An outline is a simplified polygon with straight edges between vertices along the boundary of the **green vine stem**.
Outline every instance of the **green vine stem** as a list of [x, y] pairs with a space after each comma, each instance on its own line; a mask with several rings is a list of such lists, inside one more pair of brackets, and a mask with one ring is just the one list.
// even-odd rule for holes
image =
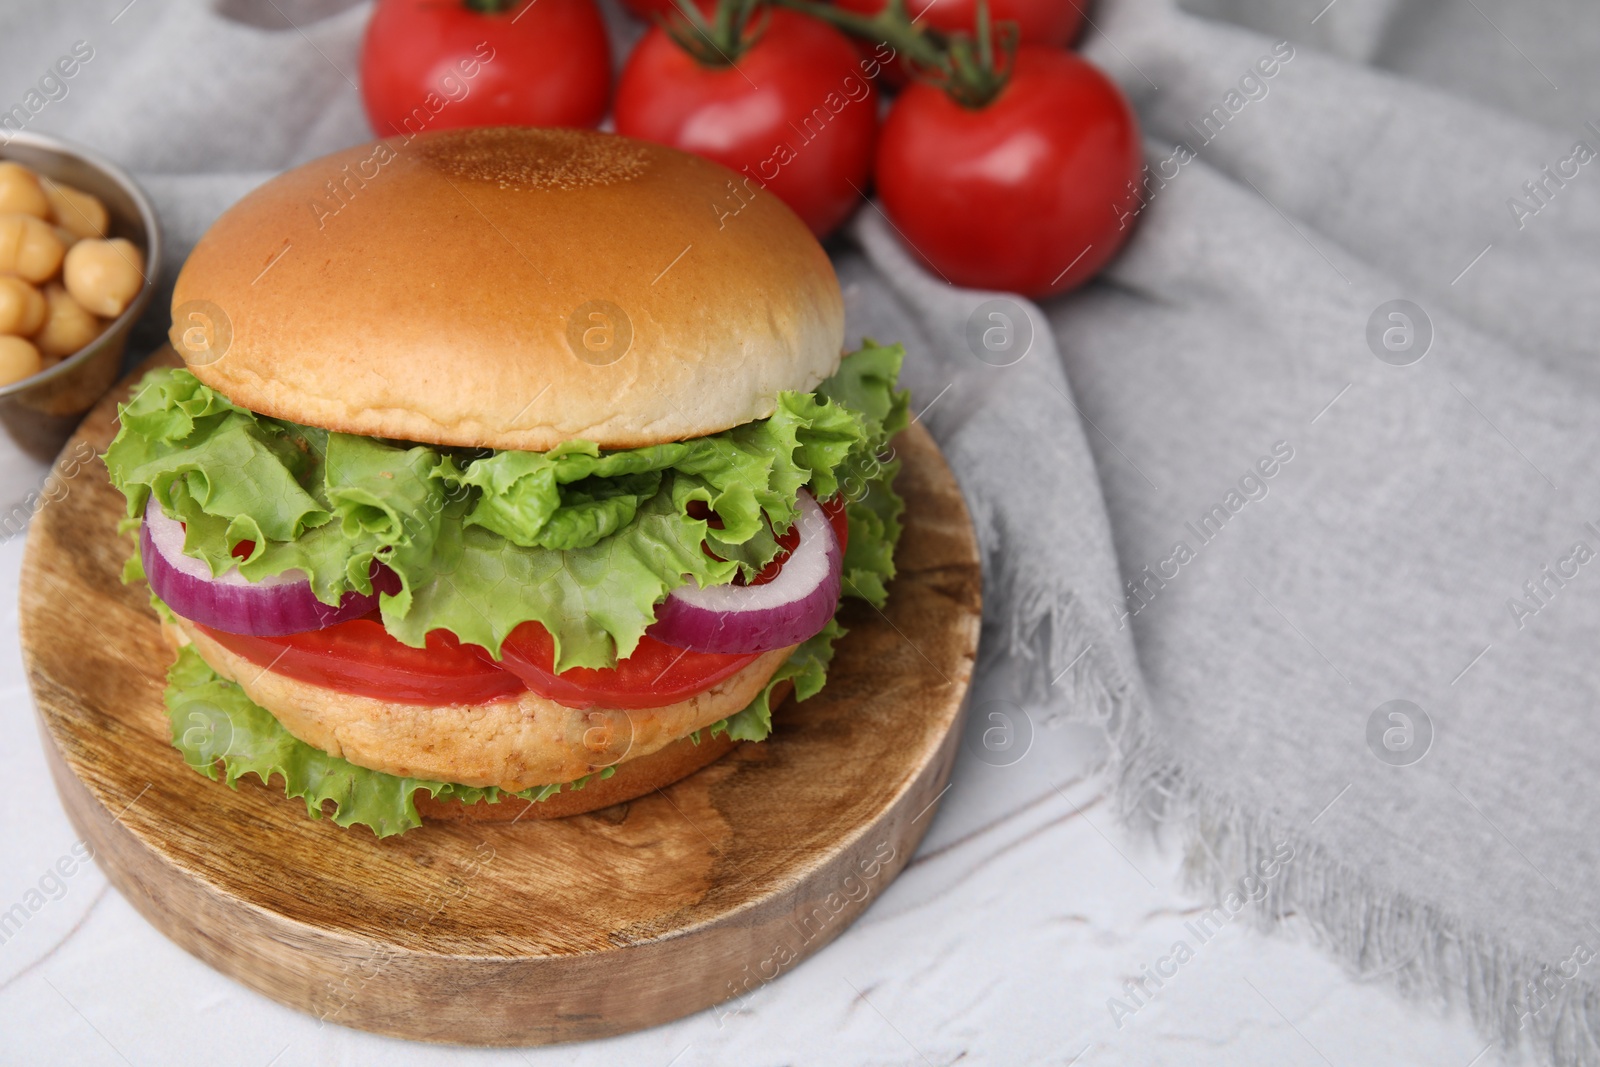
[[718, 0], [709, 21], [692, 0], [674, 0], [678, 12], [675, 16], [658, 18], [663, 30], [701, 65], [714, 68], [731, 66], [760, 38], [763, 26], [757, 25], [752, 29], [752, 21], [762, 9], [761, 0]]
[[779, 5], [829, 23], [851, 35], [873, 42], [885, 42], [909, 62], [914, 75], [938, 85], [955, 100], [968, 108], [982, 108], [992, 101], [1007, 84], [1019, 39], [1015, 22], [992, 23], [986, 0], [978, 0], [975, 34], [945, 32], [918, 26], [908, 15], [905, 0], [889, 0], [876, 15], [867, 16], [815, 0], [773, 0]]

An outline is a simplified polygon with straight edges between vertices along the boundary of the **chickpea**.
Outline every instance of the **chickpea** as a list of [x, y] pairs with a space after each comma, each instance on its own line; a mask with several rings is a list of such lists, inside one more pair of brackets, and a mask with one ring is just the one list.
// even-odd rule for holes
[[100, 331], [100, 322], [86, 310], [59, 283], [50, 283], [44, 293], [47, 306], [47, 315], [43, 326], [33, 339], [39, 350], [46, 356], [63, 357], [81, 349], [96, 337]]
[[38, 349], [26, 339], [13, 336], [0, 336], [0, 386], [10, 385], [39, 372], [42, 368], [42, 361]]
[[72, 187], [41, 178], [40, 185], [50, 208], [50, 216], [57, 226], [70, 231], [76, 239], [105, 236], [108, 230], [109, 219], [107, 210], [97, 197]]
[[16, 277], [0, 275], [0, 335], [30, 336], [39, 330], [45, 319], [47, 307], [45, 299], [33, 286]]
[[119, 238], [114, 240], [86, 239], [77, 243], [66, 253], [63, 278], [66, 287], [76, 301], [92, 313], [107, 318], [115, 318], [125, 310], [143, 284], [142, 257], [137, 247], [127, 240]]
[[0, 162], [0, 213], [20, 213], [42, 219], [49, 216], [49, 203], [36, 175], [29, 168], [14, 162]]
[[0, 273], [14, 273], [31, 282], [40, 283], [54, 276], [59, 268], [65, 252], [63, 244], [50, 225], [40, 218], [20, 213], [0, 214]]

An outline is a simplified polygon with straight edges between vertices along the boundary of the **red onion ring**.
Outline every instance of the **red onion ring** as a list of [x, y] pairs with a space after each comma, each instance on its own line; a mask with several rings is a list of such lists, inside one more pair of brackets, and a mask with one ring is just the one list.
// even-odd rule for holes
[[293, 570], [257, 581], [248, 580], [234, 567], [214, 577], [206, 563], [183, 552], [185, 531], [182, 523], [167, 516], [152, 496], [146, 508], [140, 535], [141, 558], [150, 589], [178, 615], [221, 631], [258, 636], [278, 636], [319, 629], [366, 614], [377, 606], [379, 592], [398, 592], [398, 577], [375, 561], [373, 565], [374, 590], [371, 594], [345, 593], [336, 607], [318, 601], [304, 572]]
[[771, 582], [754, 586], [717, 585], [703, 589], [692, 583], [673, 591], [657, 610], [657, 620], [646, 632], [664, 643], [700, 652], [731, 653], [761, 652], [797, 644], [819, 633], [835, 613], [841, 590], [842, 552], [827, 517], [810, 493], [802, 490], [798, 497], [800, 541]]

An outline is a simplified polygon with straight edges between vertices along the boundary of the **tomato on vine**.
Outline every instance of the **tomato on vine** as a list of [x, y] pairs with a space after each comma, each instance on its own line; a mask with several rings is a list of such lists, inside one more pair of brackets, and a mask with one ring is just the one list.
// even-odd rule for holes
[[906, 59], [917, 80], [896, 98], [885, 121], [875, 155], [874, 174], [883, 209], [914, 254], [952, 285], [1015, 291], [1036, 298], [1063, 292], [1088, 280], [1121, 248], [1138, 213], [1142, 155], [1138, 123], [1128, 99], [1104, 74], [1070, 50], [1018, 42], [1015, 24], [992, 25], [986, 0], [979, 0], [972, 34], [919, 27], [909, 17], [904, 0], [891, 0], [871, 18], [812, 0], [781, 0], [785, 5], [841, 26], [861, 39], [885, 41]]
[[1075, 288], [1100, 271], [1130, 235], [1143, 162], [1139, 131], [1130, 104], [1113, 83], [1089, 63], [1069, 51], [1026, 45], [1019, 48], [1005, 86], [982, 108], [965, 107], [936, 86], [914, 83], [901, 94], [885, 122], [876, 158], [877, 189], [884, 209], [921, 259], [950, 282], [963, 286], [1009, 290], [1038, 298]]
[[406, 136], [429, 130], [496, 125], [597, 126], [605, 115], [611, 88], [611, 56], [605, 27], [594, 0], [379, 0], [366, 32], [360, 61], [361, 93], [369, 121], [379, 136]]
[[[1084, 21], [1088, 0], [992, 0], [988, 5], [988, 17], [995, 23], [1013, 22], [1019, 31], [1019, 43], [1066, 46], [1074, 41]], [[907, 0], [906, 11], [911, 20], [948, 33], [974, 32], [979, 17], [978, 0]], [[838, 7], [867, 16], [875, 16], [887, 7], [889, 0], [833, 0]]]
[[742, 175], [740, 198], [765, 190], [781, 198], [820, 238], [833, 230], [850, 214], [867, 189], [877, 131], [876, 60], [860, 57], [850, 39], [833, 27], [789, 10], [761, 7], [753, 0], [720, 0], [707, 15], [685, 6], [676, 18], [662, 21], [645, 34], [626, 63], [619, 81], [614, 115], [617, 132], [661, 143], [709, 158]]

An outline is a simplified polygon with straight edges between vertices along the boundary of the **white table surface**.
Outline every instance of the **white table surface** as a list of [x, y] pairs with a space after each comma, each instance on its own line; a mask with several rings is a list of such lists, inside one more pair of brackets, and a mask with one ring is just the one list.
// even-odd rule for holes
[[[1266, 937], [1237, 921], [1203, 944], [1150, 1001], [1116, 1027], [1107, 1001], [1188, 934], [1183, 924], [1200, 911], [1198, 898], [1181, 891], [1176, 848], [1137, 838], [1117, 825], [1090, 767], [1099, 742], [1082, 730], [1040, 728], [1027, 755], [1010, 767], [988, 766], [964, 748], [952, 783], [912, 864], [837, 942], [756, 992], [742, 1012], [723, 1019], [710, 1010], [649, 1031], [591, 1043], [522, 1050], [444, 1049], [378, 1037], [318, 1021], [260, 996], [189, 956], [150, 927], [91, 865], [77, 872], [0, 950], [0, 1064], [178, 1065], [566, 1065], [684, 1067], [703, 1065], [1077, 1064], [1081, 1067], [1405, 1064], [1486, 1067], [1505, 1061], [1473, 1031], [1462, 1010], [1406, 1001], [1383, 985], [1353, 981], [1299, 930]], [[24, 537], [0, 543], [0, 812], [0, 913], [21, 901], [76, 841], [50, 784], [18, 648], [16, 594]], [[16, 481], [26, 460], [0, 453]]]

